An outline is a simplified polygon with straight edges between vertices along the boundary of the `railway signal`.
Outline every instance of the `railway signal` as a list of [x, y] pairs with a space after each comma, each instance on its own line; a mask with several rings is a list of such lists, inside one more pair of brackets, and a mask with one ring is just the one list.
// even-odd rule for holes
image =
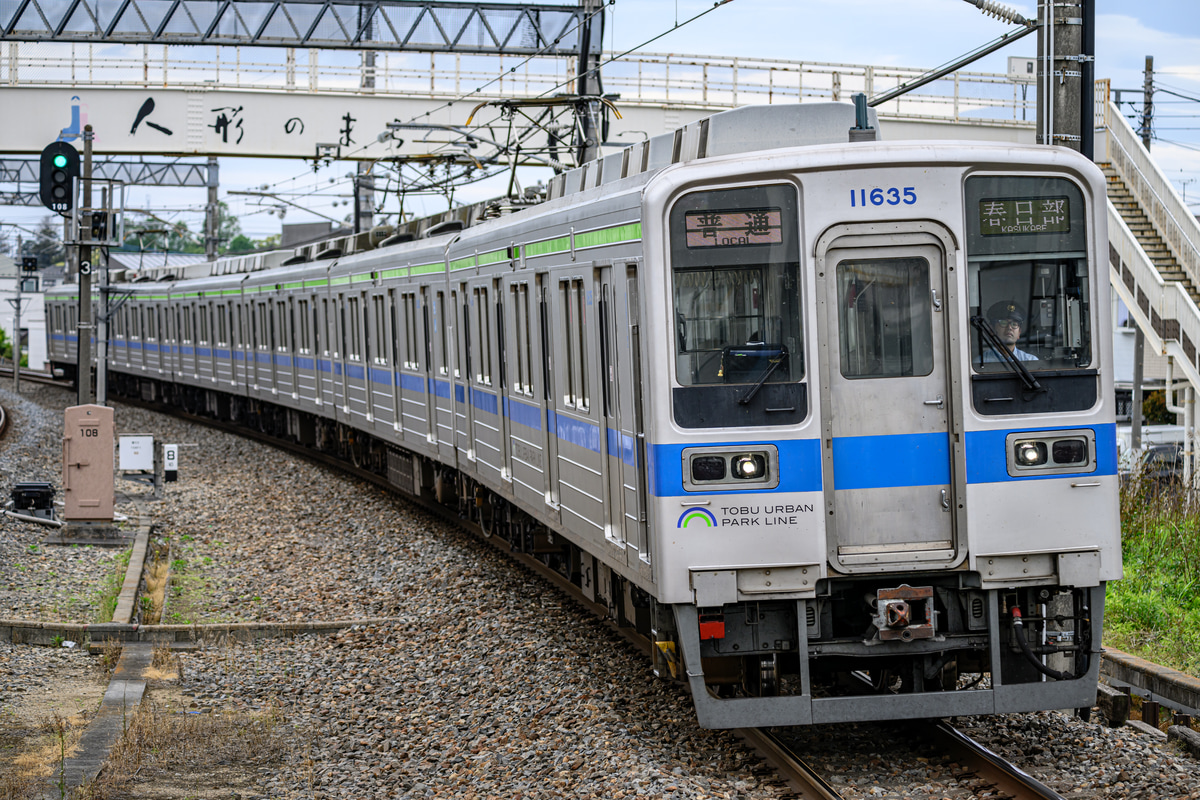
[[65, 142], [53, 142], [42, 151], [40, 163], [40, 200], [50, 210], [62, 213], [72, 210], [74, 200], [73, 181], [80, 176], [80, 159], [77, 149]]

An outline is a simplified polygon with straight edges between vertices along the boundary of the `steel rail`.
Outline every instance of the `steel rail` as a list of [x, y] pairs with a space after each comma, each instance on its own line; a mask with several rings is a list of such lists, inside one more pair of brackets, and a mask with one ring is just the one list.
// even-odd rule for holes
[[734, 733], [773, 766], [788, 783], [797, 796], [803, 800], [841, 800], [841, 795], [810, 766], [768, 729], [764, 728], [755, 729], [738, 729]]
[[939, 746], [951, 753], [965, 766], [972, 770], [979, 779], [993, 785], [996, 789], [1009, 795], [1018, 800], [1066, 800], [1062, 796], [1013, 764], [965, 735], [944, 721], [932, 721], [931, 730], [932, 738], [936, 739]]

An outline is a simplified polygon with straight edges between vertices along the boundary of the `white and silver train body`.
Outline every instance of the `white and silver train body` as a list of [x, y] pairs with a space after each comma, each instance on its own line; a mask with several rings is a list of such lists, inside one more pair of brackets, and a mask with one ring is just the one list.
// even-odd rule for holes
[[[452, 505], [516, 549], [536, 554], [655, 643], [656, 670], [690, 682], [702, 726], [719, 727], [918, 717], [1090, 706], [1095, 698], [1105, 582], [1121, 576], [1103, 178], [1093, 164], [1063, 149], [964, 143], [849, 143], [850, 106], [739, 108], [555, 178], [547, 202], [510, 215], [353, 255], [195, 281], [120, 287], [133, 293], [114, 321], [110, 373], [118, 391], [171, 401], [341, 452], [428, 501]], [[53, 359], [69, 365], [69, 286], [51, 317]]]

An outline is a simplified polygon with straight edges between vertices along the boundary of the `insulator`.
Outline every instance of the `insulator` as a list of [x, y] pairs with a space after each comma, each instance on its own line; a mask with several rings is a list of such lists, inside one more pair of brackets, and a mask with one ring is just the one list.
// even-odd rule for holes
[[992, 0], [967, 0], [986, 14], [1007, 22], [1031, 27], [1035, 24], [1024, 17], [1017, 11]]

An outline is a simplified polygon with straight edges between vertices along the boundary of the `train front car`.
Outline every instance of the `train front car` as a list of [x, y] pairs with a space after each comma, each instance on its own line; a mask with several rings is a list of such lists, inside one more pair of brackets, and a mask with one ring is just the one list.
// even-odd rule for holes
[[1121, 577], [1104, 186], [1095, 165], [1063, 149], [993, 145], [868, 143], [788, 149], [700, 160], [670, 168], [651, 181], [645, 193], [647, 317], [662, 347], [648, 349], [650, 388], [647, 456], [660, 609], [655, 628], [661, 657], [691, 684], [700, 723], [707, 727], [782, 725], [1091, 707], [1096, 693], [1105, 581]]

